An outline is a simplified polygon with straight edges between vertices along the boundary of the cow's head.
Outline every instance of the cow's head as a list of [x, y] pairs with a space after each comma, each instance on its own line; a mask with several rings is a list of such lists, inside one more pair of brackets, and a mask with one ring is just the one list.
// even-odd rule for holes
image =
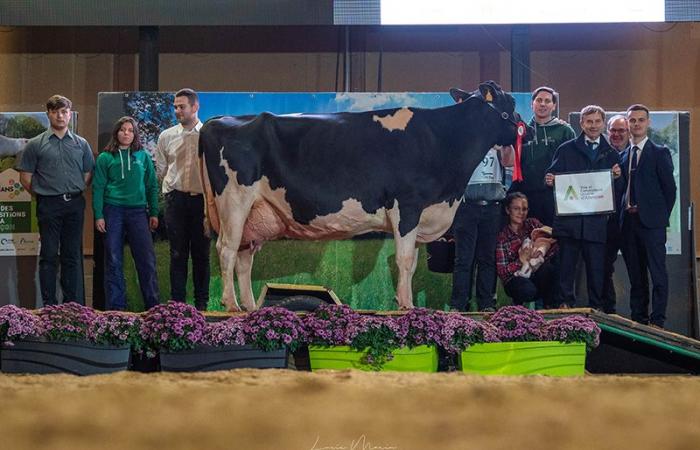
[[[516, 141], [518, 125], [523, 120], [515, 110], [515, 101], [513, 97], [507, 93], [494, 81], [487, 81], [479, 85], [479, 89], [469, 93], [457, 88], [450, 89], [450, 94], [456, 102], [460, 103], [469, 99], [483, 101], [488, 107], [489, 116], [497, 134], [496, 139], [498, 145], [513, 145]], [[534, 129], [525, 124], [525, 134], [523, 137], [523, 143], [531, 140], [534, 136]]]

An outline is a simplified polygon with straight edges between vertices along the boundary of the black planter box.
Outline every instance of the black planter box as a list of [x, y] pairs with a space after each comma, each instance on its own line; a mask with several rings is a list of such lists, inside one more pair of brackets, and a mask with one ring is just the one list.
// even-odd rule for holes
[[235, 345], [217, 347], [207, 346], [198, 346], [192, 350], [177, 352], [160, 351], [160, 365], [162, 371], [177, 372], [186, 372], [205, 371], [226, 370], [240, 368], [295, 368], [293, 360], [287, 349], [277, 350], [269, 352], [262, 351], [250, 345], [241, 346]]
[[5, 342], [0, 353], [2, 373], [23, 373], [42, 374], [65, 373], [77, 375], [84, 375], [103, 374], [126, 370], [129, 364], [130, 352], [130, 346], [117, 347], [107, 346], [98, 346], [89, 342], [57, 342], [38, 339], [17, 340], [11, 345]]

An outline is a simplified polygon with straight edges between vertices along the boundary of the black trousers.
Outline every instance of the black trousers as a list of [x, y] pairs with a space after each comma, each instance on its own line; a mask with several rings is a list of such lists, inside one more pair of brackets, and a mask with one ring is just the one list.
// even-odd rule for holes
[[507, 295], [512, 298], [514, 304], [519, 305], [541, 299], [543, 300], [545, 309], [553, 307], [553, 295], [555, 291], [555, 282], [556, 270], [554, 264], [549, 260], [544, 262], [530, 278], [514, 277], [504, 284], [504, 289]]
[[602, 311], [608, 314], [612, 314], [616, 313], [616, 293], [613, 279], [614, 271], [614, 265], [617, 259], [618, 253], [621, 249], [622, 245], [622, 236], [619, 227], [619, 221], [615, 218], [610, 218], [608, 222], [607, 231], [607, 239], [605, 249], [604, 276], [603, 285]]
[[501, 207], [499, 203], [490, 203], [486, 205], [478, 205], [462, 202], [459, 207], [453, 222], [453, 227], [455, 242], [455, 263], [453, 273], [453, 283], [450, 307], [460, 311], [467, 311], [472, 290], [472, 281], [476, 271], [476, 297], [479, 310], [495, 306], [494, 296], [496, 281], [495, 252], [497, 235], [501, 225]]
[[[640, 222], [638, 214], [630, 214], [626, 213], [622, 232], [624, 237], [622, 250], [627, 268], [631, 286], [630, 291], [630, 304], [632, 320], [642, 323], [649, 323], [660, 326], [664, 325], [669, 290], [667, 270], [665, 265], [666, 247], [666, 228], [646, 228]], [[653, 286], [651, 300], [651, 315], [649, 315], [649, 284], [647, 270], [651, 277]]]
[[165, 195], [166, 200], [165, 219], [170, 248], [170, 269], [171, 299], [182, 302], [186, 301], [186, 284], [188, 276], [188, 261], [191, 254], [192, 260], [194, 294], [195, 306], [201, 310], [205, 310], [209, 301], [210, 260], [210, 239], [204, 233], [204, 200], [203, 195], [193, 195], [179, 191], [172, 191]]
[[41, 241], [41, 246], [39, 258], [39, 276], [42, 300], [44, 305], [53, 305], [57, 303], [56, 292], [56, 279], [60, 264], [60, 283], [63, 295], [63, 302], [73, 302], [84, 304], [84, 299], [82, 253], [82, 243], [85, 200], [81, 194], [66, 200], [61, 196], [37, 196], [37, 216]]
[[588, 297], [588, 304], [591, 308], [602, 309], [602, 298], [604, 271], [605, 249], [605, 243], [587, 241], [565, 237], [558, 237], [560, 247], [559, 254], [560, 269], [559, 274], [559, 303], [568, 305], [572, 307], [577, 303], [574, 289], [576, 274], [575, 268], [580, 254], [583, 254], [586, 271]]

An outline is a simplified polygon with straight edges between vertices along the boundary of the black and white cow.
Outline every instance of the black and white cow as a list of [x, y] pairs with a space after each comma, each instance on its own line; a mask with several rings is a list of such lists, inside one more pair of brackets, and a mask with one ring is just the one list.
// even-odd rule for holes
[[417, 260], [416, 242], [430, 242], [440, 237], [450, 226], [470, 176], [490, 148], [496, 145], [511, 145], [516, 141], [517, 116], [514, 99], [493, 82], [486, 82], [471, 94], [454, 88], [450, 94], [461, 103], [437, 109], [403, 108], [366, 112], [281, 116], [265, 113], [255, 116], [221, 117], [208, 120], [201, 130], [199, 148], [209, 221], [218, 235], [217, 245], [223, 281], [223, 302], [228, 310], [239, 310], [233, 283], [234, 267], [237, 274], [242, 304], [248, 311], [255, 308], [251, 285], [253, 255], [263, 242], [281, 237], [308, 240], [326, 240], [341, 239], [372, 231], [393, 232], [399, 276], [396, 299], [401, 308], [413, 308], [411, 283]]

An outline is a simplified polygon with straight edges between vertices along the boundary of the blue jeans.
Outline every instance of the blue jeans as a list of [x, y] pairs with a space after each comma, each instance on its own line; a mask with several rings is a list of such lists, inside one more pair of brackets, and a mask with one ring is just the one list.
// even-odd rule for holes
[[135, 264], [141, 290], [146, 310], [160, 303], [156, 272], [154, 249], [147, 211], [144, 207], [123, 207], [104, 204], [104, 218], [106, 225], [106, 231], [104, 243], [105, 249], [105, 286], [106, 308], [113, 310], [126, 310], [126, 292], [123, 268], [123, 256], [124, 236], [127, 238]]

